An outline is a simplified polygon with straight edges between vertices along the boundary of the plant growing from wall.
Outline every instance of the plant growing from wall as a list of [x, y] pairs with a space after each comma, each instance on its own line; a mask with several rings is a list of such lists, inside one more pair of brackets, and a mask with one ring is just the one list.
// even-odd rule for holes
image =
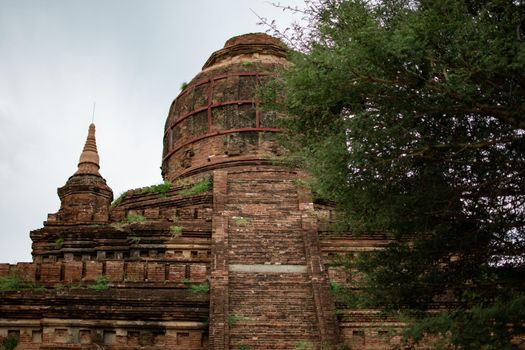
[[110, 226], [120, 231], [124, 231], [124, 230], [129, 224], [136, 223], [144, 222], [146, 220], [144, 216], [139, 214], [132, 214], [128, 213], [127, 217], [121, 221], [119, 222], [112, 223]]
[[228, 317], [228, 322], [229, 326], [234, 326], [238, 321], [242, 320], [242, 316], [236, 315], [234, 314], [230, 314]]
[[195, 294], [205, 294], [209, 292], [209, 285], [205, 283], [203, 284], [199, 284], [191, 285], [190, 287], [190, 291]]
[[301, 350], [312, 349], [312, 343], [308, 341], [304, 340], [299, 340], [295, 345], [295, 349]]
[[184, 189], [179, 192], [180, 195], [185, 196], [191, 196], [210, 191], [213, 187], [213, 185], [212, 181], [210, 177], [207, 177], [193, 184], [191, 188]]
[[239, 346], [239, 350], [249, 350], [251, 349], [248, 345], [242, 344], [240, 345]]
[[139, 244], [141, 240], [141, 237], [135, 236], [130, 236], [129, 238], [133, 244]]
[[165, 198], [167, 195], [167, 193], [171, 187], [171, 183], [172, 182], [168, 181], [163, 182], [163, 183], [150, 186], [143, 188], [142, 192], [140, 193], [145, 194], [158, 194], [160, 198]]
[[112, 208], [113, 208], [119, 205], [127, 196], [128, 192], [126, 191], [124, 192], [122, 192], [117, 198], [113, 200], [110, 206]]
[[9, 275], [4, 277], [0, 277], [0, 291], [17, 290], [27, 289], [29, 287], [28, 284], [23, 281], [19, 276], [16, 270], [12, 269], [9, 273]]
[[64, 242], [64, 238], [60, 237], [58, 238], [54, 241], [54, 246], [56, 250], [57, 248], [57, 250], [62, 248]]
[[189, 84], [186, 82], [182, 82], [180, 87], [181, 91], [185, 90], [188, 86]]
[[143, 215], [137, 214], [131, 214], [129, 213], [126, 218], [126, 220], [128, 223], [143, 222], [145, 221], [145, 217]]
[[234, 225], [239, 226], [246, 226], [250, 221], [250, 219], [249, 218], [233, 216], [231, 219], [231, 221]]
[[175, 238], [181, 236], [182, 234], [183, 229], [182, 226], [177, 225], [174, 225], [170, 226], [170, 232], [172, 237]]
[[230, 314], [228, 317], [228, 323], [230, 326], [234, 326], [238, 321], [250, 320], [248, 319], [250, 318], [239, 315], [234, 314]]
[[109, 283], [108, 285], [109, 280], [108, 276], [104, 275], [100, 275], [96, 277], [95, 283], [87, 287], [89, 288], [99, 292], [108, 290], [110, 288]]

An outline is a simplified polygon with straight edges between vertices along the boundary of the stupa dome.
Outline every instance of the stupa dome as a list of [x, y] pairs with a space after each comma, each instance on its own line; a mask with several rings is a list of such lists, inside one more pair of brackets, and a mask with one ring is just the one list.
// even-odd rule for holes
[[223, 167], [260, 164], [281, 153], [275, 140], [275, 134], [281, 131], [277, 126], [277, 114], [273, 112], [263, 111], [256, 97], [256, 89], [273, 76], [277, 70], [287, 65], [287, 50], [280, 40], [263, 33], [253, 33], [234, 37], [228, 40], [223, 48], [213, 53], [204, 65], [202, 70], [181, 92], [172, 104], [165, 126], [162, 171], [164, 179], [173, 180], [181, 175], [186, 176]]

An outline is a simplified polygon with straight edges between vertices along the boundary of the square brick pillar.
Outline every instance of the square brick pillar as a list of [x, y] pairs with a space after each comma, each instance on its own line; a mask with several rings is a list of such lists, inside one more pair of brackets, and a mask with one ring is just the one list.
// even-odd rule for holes
[[229, 276], [227, 255], [228, 251], [228, 218], [224, 213], [227, 193], [227, 181], [228, 173], [225, 171], [214, 171], [213, 184], [213, 206], [212, 229], [212, 246], [211, 250], [212, 256], [211, 266], [210, 301], [209, 349], [218, 350], [225, 350], [229, 348], [229, 328], [228, 319], [229, 309], [228, 276]]

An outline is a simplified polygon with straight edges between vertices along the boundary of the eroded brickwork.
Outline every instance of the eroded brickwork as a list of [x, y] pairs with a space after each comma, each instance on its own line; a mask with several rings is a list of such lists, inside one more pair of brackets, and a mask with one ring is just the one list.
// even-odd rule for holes
[[329, 229], [335, 212], [330, 205], [313, 203], [310, 192], [304, 185], [305, 174], [272, 163], [284, 151], [275, 140], [281, 115], [261, 109], [255, 90], [287, 64], [287, 50], [280, 41], [265, 34], [247, 34], [228, 40], [224, 48], [212, 54], [200, 73], [184, 88], [172, 104], [166, 121], [162, 167], [163, 178], [171, 183], [159, 186], [129, 190], [110, 206], [113, 194], [99, 171], [94, 125], [90, 126], [87, 140], [79, 160], [78, 169], [58, 191], [61, 202], [59, 212], [49, 215], [42, 228], [31, 232], [33, 263], [0, 264], [0, 276], [14, 284], [0, 293], [0, 340], [17, 339], [19, 349], [57, 350], [62, 349], [233, 349], [257, 350], [280, 349], [342, 349], [343, 344], [352, 349], [386, 349], [399, 340], [395, 333], [403, 326], [398, 320], [382, 318], [376, 310], [354, 310], [337, 302], [329, 289], [334, 283], [351, 288], [355, 277], [342, 267], [341, 261], [363, 251], [379, 249], [387, 242], [381, 235], [356, 237], [336, 234]]

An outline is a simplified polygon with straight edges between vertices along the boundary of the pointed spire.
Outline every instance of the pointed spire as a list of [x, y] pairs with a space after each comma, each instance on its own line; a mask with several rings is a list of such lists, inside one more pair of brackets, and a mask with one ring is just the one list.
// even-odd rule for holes
[[89, 127], [89, 130], [86, 142], [80, 157], [78, 165], [78, 169], [74, 175], [88, 174], [100, 176], [98, 171], [100, 167], [99, 164], [99, 156], [97, 151], [95, 133], [95, 126], [92, 122]]

